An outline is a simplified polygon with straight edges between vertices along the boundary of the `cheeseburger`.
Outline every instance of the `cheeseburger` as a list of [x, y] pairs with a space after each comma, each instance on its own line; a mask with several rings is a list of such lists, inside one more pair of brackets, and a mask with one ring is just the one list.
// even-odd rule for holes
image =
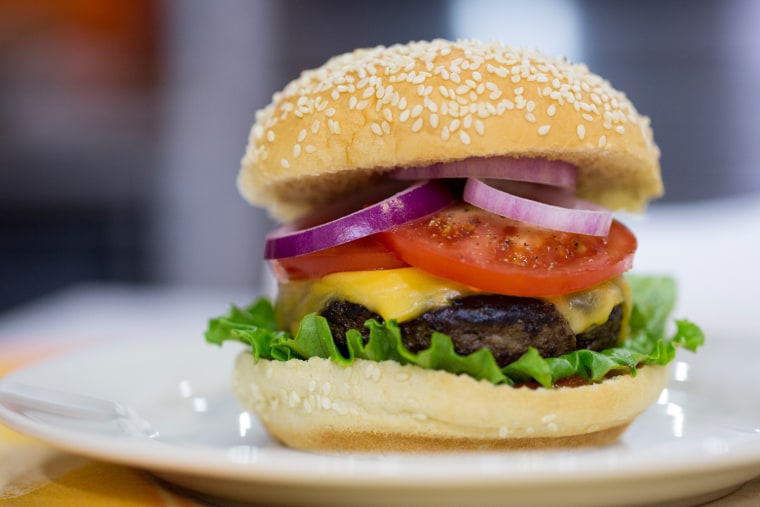
[[288, 84], [256, 117], [237, 183], [244, 197], [284, 223], [267, 236], [265, 254], [280, 285], [274, 304], [265, 298], [210, 322], [206, 337], [212, 344], [234, 339], [248, 345], [234, 367], [233, 390], [243, 405], [256, 413], [273, 437], [294, 448], [317, 450], [414, 451], [602, 445], [614, 441], [658, 396], [669, 380], [668, 366], [678, 345], [694, 350], [704, 340], [697, 326], [679, 320], [666, 337], [665, 319], [673, 304], [674, 286], [670, 279], [623, 277], [631, 267], [637, 243], [634, 233], [613, 217], [612, 210], [640, 211], [663, 191], [657, 150], [649, 123], [622, 93], [583, 66], [495, 43], [437, 40], [359, 50], [335, 57]]

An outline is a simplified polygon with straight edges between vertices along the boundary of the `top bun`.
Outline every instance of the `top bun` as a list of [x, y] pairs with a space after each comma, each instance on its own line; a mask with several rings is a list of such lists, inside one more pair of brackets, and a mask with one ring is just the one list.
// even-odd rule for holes
[[257, 112], [237, 184], [247, 201], [267, 208], [272, 217], [282, 220], [293, 220], [346, 193], [379, 179], [381, 174], [392, 169], [474, 157], [506, 156], [562, 159], [579, 167], [577, 191], [579, 196], [614, 209], [641, 210], [649, 200], [662, 194], [658, 149], [654, 142], [648, 118], [639, 114], [626, 96], [584, 66], [495, 43], [438, 40], [358, 50], [332, 58], [320, 68], [306, 71], [273, 96], [272, 104]]

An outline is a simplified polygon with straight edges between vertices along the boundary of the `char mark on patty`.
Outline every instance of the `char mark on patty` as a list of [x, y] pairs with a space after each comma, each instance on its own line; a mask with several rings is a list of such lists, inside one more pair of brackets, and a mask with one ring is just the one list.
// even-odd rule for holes
[[[490, 349], [498, 365], [503, 367], [515, 361], [531, 347], [536, 348], [542, 357], [555, 357], [580, 349], [602, 350], [614, 346], [619, 336], [622, 324], [622, 304], [615, 306], [606, 322], [576, 336], [565, 318], [551, 303], [532, 298], [488, 294], [468, 296], [454, 299], [449, 306], [428, 311], [416, 318], [399, 325], [404, 346], [414, 353], [429, 348], [433, 331], [443, 333], [451, 337], [456, 352], [461, 355], [467, 355], [483, 348]], [[369, 337], [369, 330], [363, 324], [372, 318], [382, 323], [382, 318], [362, 305], [333, 299], [319, 314], [327, 320], [337, 346], [344, 355], [348, 355], [346, 336], [348, 330], [355, 329], [360, 332], [365, 343]]]

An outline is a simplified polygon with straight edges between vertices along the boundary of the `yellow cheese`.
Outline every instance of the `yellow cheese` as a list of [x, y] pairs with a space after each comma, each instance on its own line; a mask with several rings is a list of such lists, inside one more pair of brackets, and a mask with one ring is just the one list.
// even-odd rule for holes
[[627, 330], [627, 325], [631, 302], [630, 289], [623, 277], [618, 277], [589, 289], [561, 296], [542, 299], [555, 305], [569, 323], [571, 328], [575, 334], [581, 333], [594, 326], [605, 323], [614, 307], [624, 302], [623, 321], [623, 330]]
[[410, 320], [429, 310], [447, 305], [451, 299], [478, 291], [461, 284], [434, 276], [415, 268], [400, 268], [387, 270], [346, 272], [330, 274], [316, 281], [292, 282], [280, 285], [279, 297], [277, 307], [278, 322], [285, 327], [293, 329], [304, 315], [321, 310], [330, 299], [338, 299], [352, 302], [364, 306], [387, 320], [395, 320], [399, 322]]
[[[412, 319], [429, 310], [447, 305], [450, 300], [457, 297], [478, 293], [478, 290], [452, 281], [436, 277], [418, 269], [412, 267], [387, 270], [346, 272], [331, 274], [315, 281], [293, 282], [281, 284], [277, 307], [277, 316], [279, 324], [295, 333], [299, 322], [304, 315], [319, 311], [332, 299], [348, 301], [364, 306], [384, 319], [402, 322]], [[586, 290], [562, 296], [541, 299], [554, 304], [568, 321], [574, 333], [578, 334], [593, 326], [605, 323], [616, 304], [624, 303], [624, 325], [629, 314], [630, 298], [628, 287], [622, 276]]]

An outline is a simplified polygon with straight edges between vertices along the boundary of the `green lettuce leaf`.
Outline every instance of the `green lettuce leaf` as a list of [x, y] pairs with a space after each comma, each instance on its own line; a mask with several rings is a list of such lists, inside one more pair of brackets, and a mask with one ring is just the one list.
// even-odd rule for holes
[[379, 361], [392, 360], [400, 363], [466, 375], [496, 384], [516, 384], [535, 382], [548, 388], [563, 378], [579, 376], [590, 381], [598, 381], [613, 371], [628, 371], [635, 375], [638, 366], [647, 364], [664, 365], [673, 360], [678, 346], [694, 352], [704, 343], [704, 335], [698, 325], [686, 320], [676, 321], [674, 334], [667, 336], [668, 317], [675, 305], [676, 289], [673, 279], [665, 277], [652, 277], [628, 276], [634, 301], [628, 338], [620, 346], [602, 351], [579, 350], [554, 358], [542, 358], [536, 349], [531, 348], [515, 362], [500, 369], [489, 349], [482, 349], [464, 357], [456, 353], [450, 336], [434, 332], [429, 349], [413, 353], [403, 345], [398, 325], [393, 321], [380, 323], [372, 319], [365, 324], [369, 330], [369, 339], [365, 344], [357, 329], [347, 332], [348, 358], [338, 350], [326, 319], [315, 314], [305, 315], [295, 336], [277, 328], [274, 310], [270, 301], [262, 298], [245, 308], [232, 307], [226, 315], [210, 320], [205, 336], [209, 343], [220, 345], [229, 340], [241, 342], [251, 346], [254, 360], [265, 359], [285, 361], [292, 359], [325, 358], [342, 365], [349, 365], [356, 359]]

